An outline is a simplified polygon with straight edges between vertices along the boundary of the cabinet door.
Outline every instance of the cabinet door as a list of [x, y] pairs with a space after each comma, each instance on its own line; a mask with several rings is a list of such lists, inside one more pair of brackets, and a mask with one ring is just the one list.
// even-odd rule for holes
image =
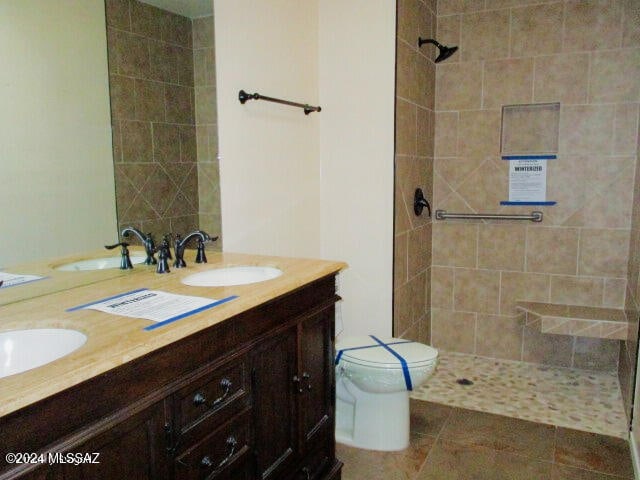
[[255, 453], [258, 478], [267, 479], [283, 479], [285, 474], [292, 466], [295, 454], [297, 426], [296, 417], [296, 403], [299, 384], [293, 380], [297, 378], [296, 351], [297, 329], [293, 327], [265, 342], [253, 353], [252, 374], [254, 396], [253, 413], [255, 433]]
[[333, 435], [332, 429], [334, 388], [333, 381], [334, 376], [333, 327], [334, 308], [332, 307], [302, 321], [299, 327], [299, 351], [301, 363], [302, 391], [300, 398], [300, 424], [301, 428], [300, 441], [300, 450], [304, 455], [315, 444], [315, 440], [321, 438], [326, 439], [327, 435]]
[[60, 480], [64, 479], [62, 470], [59, 465], [55, 465], [41, 464], [36, 468], [24, 473], [9, 476], [8, 479], [13, 480]]
[[65, 480], [82, 480], [92, 479], [101, 480], [112, 480], [134, 479], [139, 480], [164, 479], [169, 478], [170, 474], [168, 470], [168, 454], [166, 450], [166, 440], [164, 431], [165, 419], [165, 403], [161, 402], [136, 414], [105, 431], [98, 433], [79, 445], [69, 448], [68, 452], [88, 454], [95, 452], [100, 454], [97, 459], [100, 463], [93, 464], [87, 463], [76, 465], [66, 464]]

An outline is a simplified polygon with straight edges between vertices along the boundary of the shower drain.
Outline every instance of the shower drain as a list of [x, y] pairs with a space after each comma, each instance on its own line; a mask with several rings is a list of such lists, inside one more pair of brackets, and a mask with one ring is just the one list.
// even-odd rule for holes
[[467, 386], [473, 385], [474, 382], [466, 378], [460, 378], [455, 381], [460, 385]]

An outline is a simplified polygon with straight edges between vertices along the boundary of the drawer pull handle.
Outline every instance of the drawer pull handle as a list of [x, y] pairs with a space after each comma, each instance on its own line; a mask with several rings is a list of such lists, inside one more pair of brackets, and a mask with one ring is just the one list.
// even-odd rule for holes
[[302, 474], [303, 472], [306, 476], [306, 479], [309, 480], [310, 480], [310, 469], [308, 467], [304, 467], [302, 470]]
[[296, 389], [298, 393], [303, 393], [303, 390], [301, 386], [300, 387], [301, 382], [300, 378], [296, 375], [295, 374], [292, 380]]
[[[230, 450], [227, 456], [222, 460], [220, 462], [215, 468], [217, 470], [221, 468], [228, 463], [233, 456], [237, 445], [237, 439], [233, 436], [227, 437], [226, 443]], [[211, 460], [209, 456], [204, 456], [200, 463], [202, 467], [209, 468], [213, 466], [213, 462]]]
[[212, 402], [207, 401], [205, 395], [201, 392], [196, 393], [193, 399], [193, 404], [197, 406], [205, 405], [209, 408], [213, 408], [220, 404], [228, 395], [233, 384], [229, 379], [223, 378], [220, 383], [220, 387], [224, 390], [222, 396], [219, 397]]

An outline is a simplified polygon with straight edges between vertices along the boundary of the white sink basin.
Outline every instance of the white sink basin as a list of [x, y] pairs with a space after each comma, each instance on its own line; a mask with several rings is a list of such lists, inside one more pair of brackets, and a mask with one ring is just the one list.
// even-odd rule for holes
[[188, 276], [181, 280], [183, 284], [191, 286], [207, 286], [214, 287], [242, 285], [261, 282], [279, 277], [283, 273], [280, 269], [272, 267], [252, 266], [239, 266], [235, 267], [219, 268], [197, 273]]
[[[99, 270], [116, 268], [120, 268], [121, 256], [115, 256], [113, 257], [108, 257], [84, 260], [61, 265], [55, 268], [56, 270], [63, 271], [82, 271]], [[146, 259], [146, 255], [130, 255], [130, 259], [133, 265], [143, 263]]]
[[17, 330], [0, 333], [0, 378], [20, 373], [44, 365], [69, 354], [81, 347], [86, 342], [87, 338], [84, 334], [76, 330], [60, 329], [31, 329], [29, 330]]

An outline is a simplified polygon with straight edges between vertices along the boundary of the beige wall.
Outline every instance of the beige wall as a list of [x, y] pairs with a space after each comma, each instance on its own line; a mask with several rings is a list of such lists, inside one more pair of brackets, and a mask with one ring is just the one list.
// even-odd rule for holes
[[[318, 256], [343, 260], [351, 265], [341, 276], [340, 294], [345, 298], [342, 309], [345, 333], [391, 334], [392, 202], [394, 33], [394, 4], [385, 0], [316, 1], [275, 0], [267, 2], [216, 0], [215, 5], [216, 50], [222, 215], [225, 250], [285, 255]], [[240, 89], [280, 98], [322, 105], [322, 112], [305, 116], [301, 110], [260, 101], [240, 105], [237, 98]]]
[[152, 233], [158, 242], [163, 234], [172, 232], [185, 235], [199, 226], [198, 176], [196, 138], [196, 114], [194, 88], [194, 57], [191, 19], [133, 0], [106, 0], [107, 14], [110, 81], [118, 218], [120, 227], [133, 226]]
[[[432, 303], [432, 344], [443, 349], [494, 357], [596, 369], [616, 369], [620, 342], [538, 334], [523, 327], [514, 307], [516, 299], [617, 307], [623, 306], [627, 270], [640, 84], [640, 42], [634, 1], [560, 2], [486, 10], [483, 2], [439, 1], [437, 37], [441, 43], [461, 46], [459, 52], [436, 68], [434, 196], [436, 208], [457, 212], [507, 213], [533, 210], [529, 207], [499, 207], [499, 201], [508, 199], [507, 162], [500, 161], [500, 123], [501, 105], [552, 102], [561, 102], [558, 159], [549, 163], [547, 198], [559, 204], [543, 208], [545, 219], [541, 225], [517, 223], [435, 222], [433, 232]], [[525, 2], [487, 2], [492, 6], [533, 3]]]
[[318, 103], [318, 22], [317, 1], [271, 0], [265, 3], [246, 0], [215, 0], [215, 17], [222, 225], [225, 237], [224, 250], [231, 251], [296, 256], [318, 256], [320, 252], [320, 165], [318, 141], [318, 114], [305, 115], [301, 109], [260, 101], [252, 101], [242, 106], [237, 99], [239, 90], [311, 104]]
[[394, 261], [394, 335], [430, 343], [430, 295], [432, 222], [425, 209], [421, 216], [416, 216], [413, 210], [414, 189], [420, 187], [433, 207], [434, 104], [435, 98], [435, 79], [434, 46], [428, 45], [418, 48], [418, 37], [433, 38], [436, 23], [435, 0], [398, 0], [396, 91], [395, 186]]
[[0, 162], [2, 166], [2, 182], [0, 197], [3, 213], [0, 218], [0, 265], [5, 266], [32, 260], [97, 248], [116, 239], [116, 223], [107, 74], [106, 39], [104, 20], [104, 5], [102, 0], [68, 0], [55, 2], [47, 0], [0, 1], [0, 57], [2, 61], [0, 72], [0, 94], [2, 101], [0, 112]]
[[395, 50], [395, 4], [387, 0], [320, 0], [319, 5], [319, 59], [320, 99], [323, 110], [319, 115], [320, 129], [321, 195], [321, 257], [346, 260], [350, 266], [341, 276], [342, 313], [344, 320], [344, 334], [391, 335], [392, 302], [391, 298], [393, 209], [393, 102]]

